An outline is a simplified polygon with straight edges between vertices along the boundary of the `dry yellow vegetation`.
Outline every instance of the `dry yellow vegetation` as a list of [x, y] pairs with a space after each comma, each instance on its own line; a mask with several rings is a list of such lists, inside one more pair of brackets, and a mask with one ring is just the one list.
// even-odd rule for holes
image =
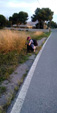
[[43, 34], [43, 32], [41, 31], [37, 31], [33, 34], [39, 36]]
[[[6, 53], [10, 51], [17, 50], [20, 54], [20, 51], [24, 48], [27, 36], [31, 36], [30, 35], [30, 33], [26, 32], [27, 31], [23, 32], [25, 31], [21, 31], [7, 30], [0, 30], [0, 52], [2, 52]], [[38, 36], [44, 33], [42, 32], [33, 32], [35, 33], [31, 33], [31, 34], [35, 35], [39, 35]]]
[[8, 30], [0, 30], [0, 52], [5, 52], [5, 53], [9, 51], [16, 50], [18, 50], [20, 52], [22, 49], [24, 47], [27, 35], [25, 32], [14, 31]]

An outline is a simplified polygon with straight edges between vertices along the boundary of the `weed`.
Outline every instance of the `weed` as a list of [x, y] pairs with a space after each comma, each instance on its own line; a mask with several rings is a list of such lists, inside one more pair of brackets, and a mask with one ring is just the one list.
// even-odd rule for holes
[[3, 109], [1, 105], [0, 108], [0, 113], [3, 113]]
[[17, 91], [18, 91], [19, 87], [17, 86], [15, 86], [14, 90]]
[[6, 93], [6, 87], [4, 86], [0, 86], [0, 95], [4, 93], [5, 91]]
[[18, 74], [18, 72], [14, 72], [14, 74]]
[[12, 100], [14, 99], [15, 95], [15, 93], [14, 95], [12, 91], [11, 94], [10, 92], [8, 98], [7, 96], [7, 101], [5, 105], [3, 107], [3, 113], [5, 112], [6, 113], [7, 110], [9, 105], [10, 105]]

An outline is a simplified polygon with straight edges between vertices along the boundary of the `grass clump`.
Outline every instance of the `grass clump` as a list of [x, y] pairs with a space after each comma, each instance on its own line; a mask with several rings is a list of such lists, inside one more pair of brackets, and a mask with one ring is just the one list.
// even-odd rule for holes
[[4, 93], [5, 91], [6, 93], [6, 87], [4, 86], [0, 86], [0, 95]]
[[47, 37], [46, 38], [50, 35], [50, 32], [45, 32], [47, 33], [42, 32], [41, 35], [36, 35], [35, 37], [35, 35], [31, 38], [35, 38], [33, 39], [39, 40], [43, 38], [43, 37]]
[[4, 80], [9, 78], [9, 76], [14, 70], [18, 64], [18, 59], [19, 55], [17, 51], [12, 51], [14, 52], [8, 52], [7, 54], [1, 53], [0, 54], [0, 82], [4, 81]]
[[0, 113], [3, 113], [3, 109], [1, 105], [0, 108]]
[[17, 50], [20, 54], [20, 52], [24, 46], [25, 44], [25, 42], [27, 35], [25, 32], [20, 33], [19, 31], [17, 31], [5, 30], [1, 30], [0, 33], [0, 52], [6, 53], [10, 51]]

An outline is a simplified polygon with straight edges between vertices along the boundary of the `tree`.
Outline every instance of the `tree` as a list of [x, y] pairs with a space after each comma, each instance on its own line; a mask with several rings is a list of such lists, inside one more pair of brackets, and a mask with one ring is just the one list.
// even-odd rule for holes
[[38, 8], [35, 10], [35, 14], [31, 17], [32, 19], [32, 21], [34, 21], [38, 20], [39, 23], [38, 26], [40, 28], [44, 26], [45, 21], [50, 21], [50, 23], [53, 17], [53, 12], [48, 8], [41, 8], [43, 9]]
[[11, 16], [13, 17], [9, 17], [9, 21], [13, 24], [18, 24], [18, 15], [19, 14], [15, 13]]
[[51, 24], [49, 21], [47, 25], [49, 26], [47, 27], [51, 26], [51, 28], [57, 28], [57, 26], [56, 22], [52, 21], [51, 20]]
[[28, 14], [25, 12], [22, 11], [18, 13], [14, 13], [12, 17], [9, 17], [9, 22], [10, 20], [12, 24], [17, 24], [18, 25], [19, 24], [23, 24], [21, 23], [25, 24], [28, 18]]
[[6, 20], [6, 27], [11, 27], [11, 22], [8, 20]]
[[19, 19], [19, 24], [23, 24], [21, 23], [26, 24], [26, 22], [28, 19], [28, 14], [25, 12], [21, 11], [21, 13], [20, 11], [18, 15]]
[[0, 15], [0, 28], [4, 27], [6, 24], [6, 18], [2, 15]]

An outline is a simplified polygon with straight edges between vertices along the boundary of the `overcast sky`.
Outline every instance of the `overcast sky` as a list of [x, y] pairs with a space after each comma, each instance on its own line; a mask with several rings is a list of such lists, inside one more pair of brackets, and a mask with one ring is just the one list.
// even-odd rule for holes
[[40, 8], [50, 8], [52, 12], [53, 11], [54, 12], [53, 21], [55, 21], [57, 24], [57, 0], [0, 0], [0, 14], [4, 15], [7, 19], [8, 17], [13, 15], [13, 13], [19, 13], [21, 11], [27, 12], [29, 16], [29, 21], [32, 19], [30, 18], [34, 13], [34, 12], [37, 7]]

